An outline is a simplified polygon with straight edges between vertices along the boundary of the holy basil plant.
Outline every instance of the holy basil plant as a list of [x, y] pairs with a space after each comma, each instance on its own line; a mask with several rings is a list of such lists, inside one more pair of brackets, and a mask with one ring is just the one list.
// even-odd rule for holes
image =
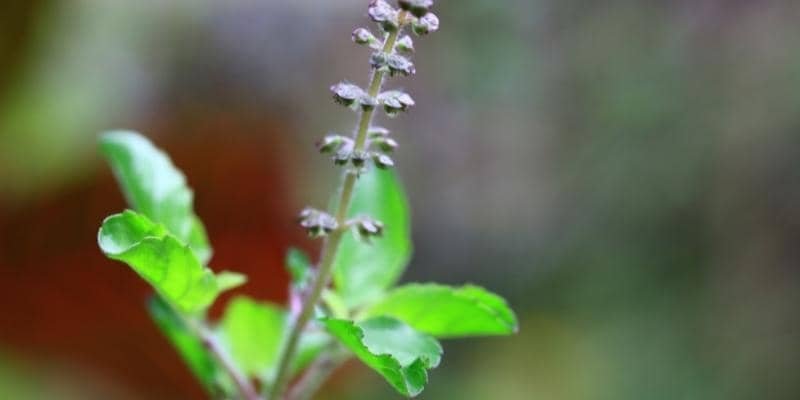
[[100, 147], [120, 185], [130, 208], [105, 218], [98, 234], [98, 246], [107, 257], [125, 264], [155, 289], [147, 307], [153, 319], [213, 399], [309, 399], [336, 367], [353, 356], [385, 379], [399, 393], [410, 398], [421, 393], [428, 381], [428, 372], [441, 363], [443, 352], [439, 339], [513, 334], [517, 329], [516, 316], [501, 297], [473, 284], [456, 287], [430, 283], [396, 285], [412, 256], [408, 202], [388, 154], [398, 146], [387, 130], [373, 125], [373, 115], [380, 106], [391, 117], [415, 104], [409, 95], [398, 91], [380, 92], [386, 77], [413, 74], [414, 66], [406, 56], [413, 50], [412, 38], [401, 34], [407, 27], [420, 36], [437, 30], [439, 20], [430, 12], [431, 0], [398, 1], [398, 9], [381, 0], [371, 1], [368, 14], [380, 26], [381, 39], [362, 27], [353, 32], [353, 41], [373, 48], [371, 81], [367, 90], [345, 82], [331, 87], [336, 101], [358, 111], [359, 119], [353, 138], [332, 134], [320, 140], [319, 151], [332, 154], [333, 163], [342, 167], [343, 180], [328, 210], [305, 208], [300, 215], [300, 224], [313, 237], [327, 241], [315, 262], [296, 248], [287, 250], [286, 266], [291, 277], [289, 307], [238, 295], [229, 301], [220, 320], [210, 321], [206, 312], [221, 293], [246, 283], [245, 275], [211, 269], [212, 249], [202, 222], [193, 209], [193, 194], [182, 172], [176, 168], [167, 155], [138, 133], [127, 131], [111, 131], [100, 136]]

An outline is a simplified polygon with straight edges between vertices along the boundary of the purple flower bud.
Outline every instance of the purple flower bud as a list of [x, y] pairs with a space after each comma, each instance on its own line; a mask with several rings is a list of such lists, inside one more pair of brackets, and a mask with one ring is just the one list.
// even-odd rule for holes
[[437, 31], [439, 28], [439, 20], [437, 16], [433, 13], [429, 13], [418, 19], [412, 23], [412, 28], [415, 34], [420, 35], [425, 35]]
[[385, 152], [392, 152], [400, 145], [394, 139], [387, 137], [381, 137], [373, 141], [373, 144], [377, 145], [379, 149]]
[[311, 208], [306, 208], [299, 214], [299, 223], [307, 232], [311, 237], [319, 237], [327, 234], [338, 228], [338, 224], [335, 218], [325, 212]]
[[414, 46], [413, 41], [410, 36], [406, 35], [397, 41], [395, 48], [398, 52], [406, 54], [410, 54], [414, 52]]
[[342, 82], [332, 86], [330, 89], [333, 94], [334, 100], [338, 103], [349, 107], [354, 105], [356, 101], [366, 94], [360, 87], [346, 82]]
[[384, 0], [372, 0], [369, 6], [368, 11], [369, 17], [381, 27], [385, 32], [393, 32], [399, 27], [398, 14], [397, 10], [395, 9]]
[[322, 153], [329, 153], [337, 150], [346, 142], [351, 140], [342, 136], [334, 134], [330, 134], [321, 139], [316, 143], [318, 150]]
[[388, 155], [377, 153], [373, 153], [373, 161], [378, 168], [382, 169], [386, 169], [394, 167], [394, 162], [391, 157], [387, 156]]
[[377, 99], [366, 94], [365, 95], [361, 97], [358, 101], [363, 111], [369, 111], [375, 108], [378, 104], [378, 103]]
[[415, 103], [411, 96], [406, 93], [399, 91], [388, 91], [380, 94], [378, 100], [383, 106], [387, 116], [394, 117], [401, 111], [405, 112], [410, 107], [415, 105]]
[[355, 43], [363, 45], [370, 45], [378, 41], [376, 37], [368, 30], [364, 28], [359, 28], [352, 32], [352, 39]]
[[375, 126], [376, 127], [370, 127], [368, 131], [368, 137], [371, 138], [381, 138], [386, 137], [390, 134], [389, 130], [383, 127], [379, 127]]
[[358, 221], [357, 227], [360, 235], [365, 238], [372, 237], [378, 237], [383, 235], [384, 225], [379, 221], [367, 218], [364, 218]]
[[401, 74], [404, 76], [412, 75], [416, 72], [414, 64], [409, 60], [405, 57], [397, 54], [393, 54], [388, 57], [387, 64], [391, 75]]

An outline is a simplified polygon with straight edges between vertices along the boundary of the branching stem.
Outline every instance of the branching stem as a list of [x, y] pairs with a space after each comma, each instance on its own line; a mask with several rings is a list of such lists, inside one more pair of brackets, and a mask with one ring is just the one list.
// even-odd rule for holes
[[[297, 318], [293, 323], [289, 335], [282, 348], [277, 370], [268, 398], [270, 400], [279, 400], [284, 392], [288, 382], [292, 361], [296, 352], [299, 340], [314, 311], [315, 306], [319, 301], [324, 288], [329, 284], [332, 267], [340, 243], [347, 230], [340, 228], [332, 232], [327, 238], [322, 249], [319, 266], [311, 290], [303, 303], [302, 308]], [[343, 183], [339, 191], [340, 195], [335, 216], [340, 227], [346, 227], [346, 219], [357, 178], [357, 172], [345, 170]], [[366, 144], [367, 135], [374, 113], [374, 108], [361, 112], [359, 121], [355, 135], [355, 151], [363, 151]], [[382, 51], [387, 54], [392, 52], [405, 21], [405, 11], [399, 15], [400, 27], [387, 35]], [[371, 97], [375, 97], [379, 94], [384, 78], [385, 72], [377, 69], [373, 71], [368, 93]]]
[[[184, 324], [199, 338], [203, 345], [212, 356], [220, 367], [229, 375], [243, 400], [262, 400], [249, 379], [235, 364], [226, 350], [222, 347], [217, 339], [201, 322], [193, 320], [184, 316], [183, 319]], [[176, 311], [176, 316], [181, 314]]]

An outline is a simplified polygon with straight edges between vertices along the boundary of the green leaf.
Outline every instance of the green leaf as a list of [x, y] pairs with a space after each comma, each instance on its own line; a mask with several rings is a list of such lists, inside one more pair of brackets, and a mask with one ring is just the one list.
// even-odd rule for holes
[[241, 296], [235, 298], [229, 302], [221, 323], [221, 332], [230, 350], [232, 356], [242, 370], [253, 376], [257, 376], [264, 371], [274, 367], [277, 360], [285, 332], [287, 314], [281, 307], [266, 303], [259, 303], [247, 297]]
[[448, 338], [475, 336], [508, 335], [517, 331], [517, 321], [516, 317], [503, 298], [478, 286], [468, 285], [457, 288], [436, 284], [409, 284], [390, 291], [385, 297], [365, 311], [366, 316], [386, 315], [402, 320], [417, 330], [437, 337]]
[[216, 275], [217, 285], [220, 292], [222, 292], [236, 288], [243, 285], [247, 282], [247, 276], [243, 274], [235, 272], [229, 271], [221, 271]]
[[352, 217], [363, 215], [371, 217], [382, 222], [385, 226], [383, 237], [373, 240], [371, 244], [364, 242], [349, 234], [344, 236], [338, 249], [334, 263], [334, 282], [344, 301], [351, 307], [355, 307], [378, 297], [400, 277], [410, 258], [412, 249], [410, 237], [410, 226], [408, 205], [405, 194], [393, 171], [374, 168], [360, 177], [356, 185], [351, 206], [348, 215]]
[[124, 262], [155, 288], [160, 295], [183, 312], [196, 313], [208, 307], [222, 290], [231, 287], [231, 283], [241, 283], [241, 277], [233, 277], [229, 274], [223, 274], [221, 281], [214, 275], [212, 271], [201, 264], [195, 253], [173, 236], [161, 225], [155, 223], [143, 215], [129, 210], [119, 214], [113, 215], [105, 219], [98, 233], [98, 244], [106, 256], [112, 259]]
[[328, 331], [355, 354], [361, 361], [384, 377], [400, 394], [412, 397], [420, 393], [427, 382], [427, 370], [438, 366], [443, 350], [436, 339], [418, 332], [398, 320], [387, 317], [379, 317], [356, 323], [351, 321], [338, 319], [323, 319], [322, 323], [327, 327]]
[[127, 131], [112, 131], [102, 135], [100, 139], [100, 148], [110, 164], [130, 206], [152, 220], [162, 224], [183, 243], [188, 243], [203, 265], [207, 264], [212, 253], [203, 224], [195, 214], [192, 207], [193, 193], [187, 185], [185, 177], [173, 164], [167, 155], [156, 147], [145, 137], [135, 132]]
[[148, 302], [148, 310], [151, 317], [178, 352], [192, 372], [207, 389], [213, 392], [218, 386], [217, 380], [222, 372], [212, 357], [206, 350], [201, 340], [188, 329], [180, 317], [161, 299], [157, 296], [153, 296]]
[[[220, 325], [220, 332], [233, 358], [239, 367], [249, 375], [266, 379], [271, 379], [278, 360], [280, 350], [286, 337], [288, 329], [288, 315], [286, 310], [278, 305], [262, 302], [258, 302], [246, 296], [240, 296], [231, 300], [226, 309]], [[330, 339], [328, 335], [321, 332], [306, 331], [301, 337], [296, 358], [292, 367], [294, 372], [298, 371], [313, 361]]]

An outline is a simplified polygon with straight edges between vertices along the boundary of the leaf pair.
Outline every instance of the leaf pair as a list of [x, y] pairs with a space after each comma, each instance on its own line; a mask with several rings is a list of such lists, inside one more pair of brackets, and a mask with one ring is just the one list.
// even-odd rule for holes
[[203, 224], [193, 211], [193, 192], [187, 185], [185, 176], [173, 164], [166, 154], [154, 146], [149, 140], [135, 132], [125, 131], [113, 131], [104, 134], [100, 140], [100, 148], [110, 164], [130, 207], [154, 221], [165, 226], [167, 230], [182, 242], [189, 245], [203, 265], [208, 263], [212, 253]]
[[322, 319], [323, 323], [331, 334], [368, 366], [380, 374], [400, 393], [407, 396], [415, 396], [421, 392], [427, 382], [427, 370], [438, 366], [442, 352], [441, 344], [433, 337], [444, 338], [511, 334], [516, 331], [517, 323], [514, 315], [501, 298], [478, 287], [470, 285], [458, 288], [434, 284], [411, 284], [390, 291], [385, 297], [366, 310], [362, 315], [363, 320], [356, 322], [339, 319]]
[[212, 251], [207, 239], [204, 227], [192, 209], [193, 194], [186, 184], [185, 178], [164, 153], [154, 147], [148, 140], [133, 132], [118, 131], [105, 134], [101, 139], [101, 150], [107, 157], [129, 203], [138, 212], [128, 211], [108, 217], [103, 223], [98, 235], [98, 244], [107, 257], [126, 263], [145, 280], [152, 285], [165, 300], [185, 313], [195, 314], [207, 308], [222, 291], [241, 285], [245, 282], [245, 276], [230, 272], [223, 272], [217, 275], [205, 266], [210, 258]]
[[409, 397], [420, 393], [427, 381], [427, 370], [436, 367], [440, 361], [442, 350], [436, 338], [453, 338], [473, 336], [503, 335], [515, 332], [517, 328], [516, 318], [503, 299], [479, 287], [470, 285], [458, 288], [435, 284], [411, 284], [390, 290], [402, 274], [411, 256], [411, 247], [408, 205], [403, 189], [393, 172], [376, 169], [361, 175], [355, 190], [349, 213], [350, 217], [368, 216], [384, 222], [385, 233], [382, 238], [368, 243], [357, 239], [355, 235], [346, 235], [340, 244], [334, 264], [334, 282], [338, 297], [343, 300], [346, 310], [335, 314], [357, 314], [356, 321], [326, 318], [320, 320], [328, 331], [364, 363], [384, 377], [400, 393]]

